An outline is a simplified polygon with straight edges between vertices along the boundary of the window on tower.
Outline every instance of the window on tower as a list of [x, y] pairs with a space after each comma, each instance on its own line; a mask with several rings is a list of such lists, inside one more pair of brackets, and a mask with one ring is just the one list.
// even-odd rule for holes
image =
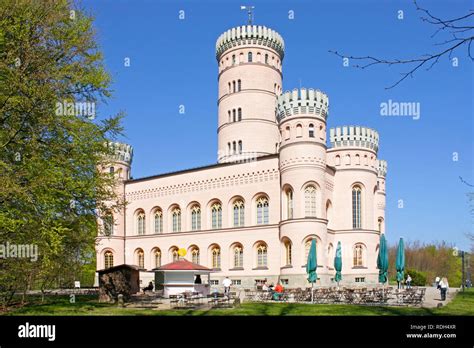
[[236, 91], [236, 84], [234, 80], [232, 83], [233, 89], [234, 94]]
[[234, 109], [232, 110], [233, 118], [233, 122], [236, 122], [236, 110]]
[[310, 138], [314, 138], [314, 126], [315, 125], [311, 124], [309, 126], [309, 136]]
[[232, 64], [235, 65], [236, 63], [236, 57], [234, 54], [232, 57]]
[[265, 64], [268, 64], [268, 58], [269, 58], [268, 54], [265, 54]]
[[241, 91], [241, 80], [238, 80], [238, 82], [237, 91]]
[[233, 153], [235, 154], [237, 149], [236, 148], [236, 143], [234, 140], [232, 146], [233, 144]]
[[252, 62], [253, 57], [252, 52], [249, 52], [248, 55], [248, 62]]
[[243, 149], [242, 143], [241, 139], [238, 143], [238, 153], [241, 154]]
[[242, 110], [240, 107], [238, 110], [238, 121], [241, 121], [242, 119]]
[[352, 199], [353, 225], [353, 229], [360, 229], [361, 227], [361, 190], [360, 186], [355, 185], [352, 189]]

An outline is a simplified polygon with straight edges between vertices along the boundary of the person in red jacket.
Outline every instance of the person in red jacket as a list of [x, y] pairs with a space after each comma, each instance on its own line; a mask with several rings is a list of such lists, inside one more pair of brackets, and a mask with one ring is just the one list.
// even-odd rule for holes
[[284, 290], [283, 286], [279, 283], [278, 283], [274, 289], [274, 291], [273, 296], [274, 300], [279, 300], [281, 296], [282, 295]]

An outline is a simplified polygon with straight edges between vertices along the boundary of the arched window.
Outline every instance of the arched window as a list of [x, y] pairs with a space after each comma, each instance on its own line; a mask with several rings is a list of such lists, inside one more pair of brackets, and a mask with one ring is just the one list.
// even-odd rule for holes
[[240, 121], [242, 120], [242, 109], [240, 108], [238, 108], [238, 116], [237, 120]]
[[241, 89], [241, 84], [242, 86], [240, 78], [237, 83], [237, 91], [239, 91], [240, 93]]
[[356, 165], [360, 165], [360, 156], [361, 155], [357, 154], [355, 156], [355, 163]]
[[195, 247], [191, 250], [191, 254], [192, 262], [196, 264], [200, 264], [200, 253], [199, 248]]
[[220, 203], [214, 203], [211, 208], [212, 229], [217, 229], [222, 228], [222, 207]]
[[234, 108], [232, 111], [232, 118], [233, 122], [236, 122], [236, 111]]
[[229, 123], [232, 122], [231, 112], [229, 109], [228, 113], [228, 117]]
[[242, 141], [240, 141], [242, 140], [238, 141], [238, 153], [241, 154], [243, 150]]
[[112, 174], [115, 172], [114, 168], [112, 165], [109, 169], [109, 173]]
[[145, 233], [145, 214], [144, 212], [140, 212], [137, 216], [137, 234], [140, 235], [144, 235]]
[[286, 190], [287, 206], [287, 219], [292, 219], [293, 217], [293, 193], [292, 189], [288, 189]]
[[139, 249], [137, 252], [137, 262], [138, 266], [140, 269], [144, 269], [144, 254], [143, 250]]
[[233, 203], [234, 228], [235, 227], [240, 227], [244, 226], [244, 204], [242, 200], [238, 200]]
[[173, 262], [178, 261], [179, 259], [178, 248], [176, 247], [174, 247], [170, 249], [170, 255]]
[[180, 232], [181, 230], [181, 210], [178, 208], [174, 208], [172, 211], [172, 231], [175, 232]]
[[114, 223], [113, 215], [111, 213], [107, 213], [103, 218], [103, 228], [104, 234], [105, 236], [109, 236], [113, 235], [113, 231]]
[[310, 138], [314, 138], [315, 137], [314, 132], [314, 126], [313, 124], [309, 124], [309, 136]]
[[221, 252], [219, 247], [218, 246], [214, 246], [211, 251], [212, 263], [212, 268], [215, 269], [219, 269], [221, 266]]
[[243, 266], [243, 250], [242, 245], [238, 245], [234, 247], [233, 252], [233, 264], [234, 268], [242, 268]]
[[231, 152], [231, 144], [232, 143], [228, 142], [228, 154], [232, 153]]
[[383, 232], [384, 232], [383, 228], [383, 224], [384, 220], [382, 217], [379, 217], [378, 220], [378, 231], [382, 233]]
[[300, 124], [299, 123], [296, 127], [296, 137], [302, 137], [302, 125]]
[[268, 54], [265, 54], [265, 64], [268, 64], [268, 58], [269, 58]]
[[364, 266], [363, 261], [363, 245], [359, 244], [357, 244], [354, 247], [353, 267], [362, 267]]
[[232, 64], [235, 65], [236, 63], [236, 56], [234, 55], [232, 55]]
[[230, 95], [231, 91], [231, 84], [229, 81], [228, 86], [228, 92]]
[[257, 224], [268, 224], [269, 222], [269, 203], [267, 198], [265, 197], [262, 197], [258, 198], [256, 203], [257, 213]]
[[162, 233], [163, 231], [163, 215], [161, 210], [157, 210], [154, 214], [154, 230], [155, 234]]
[[248, 62], [252, 62], [252, 56], [253, 58], [252, 52], [249, 52], [248, 55]]
[[361, 229], [361, 190], [360, 186], [354, 186], [352, 189], [352, 202], [353, 224], [353, 229]]
[[106, 269], [110, 268], [114, 266], [113, 253], [110, 251], [106, 251], [104, 255], [104, 268]]
[[285, 243], [285, 258], [286, 264], [287, 266], [292, 265], [292, 246], [290, 241], [288, 239]]
[[237, 150], [237, 148], [236, 141], [233, 141], [232, 146], [233, 154], [236, 154]]
[[308, 257], [310, 248], [311, 246], [312, 240], [310, 239], [306, 241], [304, 247], [304, 252], [305, 250], [304, 256], [305, 254], [304, 258], [304, 262], [306, 265]]
[[308, 217], [316, 217], [316, 189], [314, 186], [310, 185], [306, 187], [304, 192], [305, 196], [305, 216]]
[[160, 249], [156, 249], [154, 252], [154, 260], [155, 268], [160, 267], [161, 265], [161, 253]]
[[335, 165], [338, 166], [341, 164], [341, 160], [339, 155], [336, 155], [335, 160]]
[[234, 94], [236, 91], [236, 84], [234, 80], [232, 83], [232, 87]]
[[290, 139], [290, 128], [288, 125], [285, 129], [285, 140], [286, 140]]
[[194, 205], [191, 210], [191, 226], [193, 231], [202, 229], [201, 228], [201, 210], [199, 206], [198, 205]]
[[263, 267], [267, 267], [267, 246], [263, 243], [261, 243], [257, 246], [256, 250], [257, 254], [257, 268]]

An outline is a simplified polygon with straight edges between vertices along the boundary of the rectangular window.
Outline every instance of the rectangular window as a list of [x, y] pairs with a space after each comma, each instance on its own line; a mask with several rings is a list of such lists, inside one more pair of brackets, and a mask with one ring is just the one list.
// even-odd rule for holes
[[281, 284], [284, 285], [288, 285], [289, 284], [289, 280], [287, 279], [280, 279]]
[[241, 280], [230, 280], [232, 281], [232, 285], [235, 285], [240, 286], [241, 284]]
[[365, 277], [356, 277], [355, 280], [356, 283], [364, 283], [365, 281]]
[[210, 280], [210, 285], [219, 285], [219, 280]]

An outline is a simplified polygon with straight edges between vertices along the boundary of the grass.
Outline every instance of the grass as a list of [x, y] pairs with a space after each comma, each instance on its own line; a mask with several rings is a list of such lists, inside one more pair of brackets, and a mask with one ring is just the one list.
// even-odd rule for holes
[[115, 305], [104, 303], [99, 303], [94, 296], [76, 296], [76, 303], [70, 303], [68, 296], [48, 296], [43, 304], [38, 297], [30, 297], [28, 305], [11, 310], [3, 315], [26, 315], [30, 316], [45, 315], [75, 316], [79, 315], [92, 316], [90, 315], [109, 316], [123, 315], [128, 316], [140, 315], [179, 316], [223, 315], [254, 316], [276, 315], [281, 316], [287, 315], [308, 316], [379, 316], [432, 315], [436, 316], [453, 315], [474, 315], [474, 290], [470, 289], [464, 293], [459, 292], [450, 304], [439, 308], [424, 308], [402, 307], [374, 306], [346, 305], [319, 305], [288, 303], [243, 303], [240, 307], [232, 309], [173, 310], [161, 310], [126, 308], [120, 308]]

